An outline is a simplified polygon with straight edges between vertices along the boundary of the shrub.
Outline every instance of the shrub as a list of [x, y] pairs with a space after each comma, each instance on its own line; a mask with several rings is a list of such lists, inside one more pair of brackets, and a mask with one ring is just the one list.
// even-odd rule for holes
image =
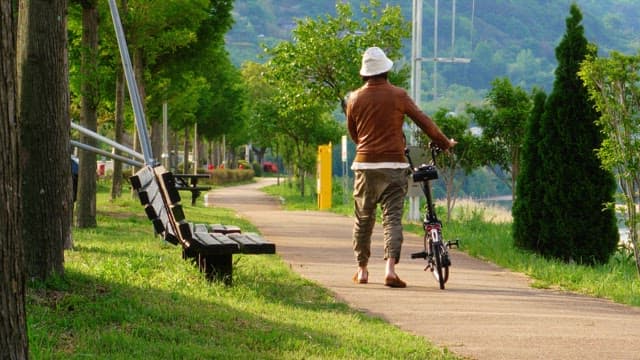
[[254, 178], [255, 174], [252, 169], [232, 169], [220, 168], [212, 171], [211, 176], [206, 182], [213, 185], [223, 185], [233, 183], [250, 181]]
[[250, 169], [251, 167], [250, 163], [248, 161], [244, 160], [238, 160], [238, 168], [241, 169]]
[[253, 161], [252, 166], [255, 176], [260, 177], [264, 176], [263, 175], [263, 170], [260, 164], [256, 162], [254, 162]]

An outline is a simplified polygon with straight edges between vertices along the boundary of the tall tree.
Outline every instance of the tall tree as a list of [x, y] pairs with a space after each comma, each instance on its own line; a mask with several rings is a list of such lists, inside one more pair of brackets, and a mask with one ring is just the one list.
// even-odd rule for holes
[[[349, 92], [361, 86], [362, 82], [359, 72], [362, 54], [367, 47], [376, 46], [382, 47], [390, 58], [401, 58], [402, 40], [410, 34], [410, 24], [405, 21], [398, 6], [382, 6], [380, 0], [371, 0], [361, 7], [362, 19], [357, 22], [350, 4], [340, 2], [337, 6], [337, 15], [299, 21], [293, 32], [293, 41], [281, 43], [266, 51], [272, 57], [267, 64], [269, 69], [266, 74], [271, 86], [277, 90], [273, 100], [277, 105], [277, 116], [270, 119], [279, 133], [284, 135], [279, 140], [287, 142], [280, 147], [289, 151], [283, 155], [293, 161], [299, 176], [314, 169], [316, 149], [318, 145], [338, 138], [338, 131], [347, 132], [332, 123], [332, 113]], [[398, 66], [390, 75], [391, 82], [399, 86], [405, 85], [408, 78], [408, 66]], [[300, 181], [300, 192], [304, 195], [304, 181]]]
[[[98, 34], [99, 14], [97, 6], [97, 0], [80, 0], [82, 12], [81, 69], [81, 100], [80, 125], [89, 130], [97, 132], [97, 111], [100, 98], [98, 87]], [[80, 150], [79, 155], [78, 193], [77, 198], [76, 226], [83, 228], [96, 227], [96, 183], [96, 154], [90, 151]], [[97, 141], [91, 137], [81, 134], [80, 142], [97, 148]]]
[[28, 359], [28, 350], [25, 305], [25, 280], [23, 248], [21, 229], [22, 206], [20, 201], [21, 173], [19, 162], [20, 145], [19, 132], [19, 124], [16, 111], [17, 100], [16, 69], [16, 42], [13, 4], [12, 0], [0, 0], [0, 201], [3, 205], [0, 209], [0, 359]]
[[71, 233], [72, 189], [69, 143], [70, 137], [68, 76], [66, 47], [67, 43], [67, 0], [54, 0], [45, 2], [32, 0], [20, 0], [19, 5], [19, 16], [17, 48], [18, 70], [18, 107], [20, 128], [22, 179], [21, 200], [23, 205], [22, 230], [25, 245], [26, 265], [30, 278], [46, 279], [52, 275], [61, 275], [64, 271], [63, 264], [64, 260], [63, 245]]
[[540, 215], [544, 207], [542, 196], [544, 189], [541, 185], [544, 179], [544, 175], [540, 165], [543, 160], [540, 147], [541, 137], [541, 120], [547, 95], [541, 90], [533, 90], [533, 106], [526, 124], [525, 133], [520, 162], [521, 166], [516, 185], [518, 195], [514, 200], [512, 211], [513, 219], [513, 231], [514, 241], [517, 246], [534, 251], [539, 251], [539, 232], [531, 230], [541, 228]]
[[247, 128], [252, 146], [258, 158], [258, 162], [261, 163], [262, 157], [267, 148], [275, 148], [276, 139], [273, 135], [274, 123], [270, 120], [277, 116], [277, 109], [272, 99], [276, 90], [269, 83], [264, 75], [265, 71], [267, 70], [265, 65], [252, 62], [245, 62], [242, 67], [242, 76], [246, 85], [249, 97], [252, 101], [247, 103], [248, 118], [251, 125]]
[[[297, 82], [314, 98], [332, 109], [351, 91], [361, 86], [362, 82], [359, 72], [362, 54], [369, 46], [379, 46], [392, 59], [401, 59], [403, 42], [410, 34], [410, 23], [404, 20], [399, 6], [382, 5], [380, 0], [369, 0], [367, 4], [360, 6], [361, 18], [357, 20], [351, 5], [343, 2], [336, 4], [336, 17], [327, 16], [314, 19], [307, 18], [299, 21], [293, 32], [294, 41], [281, 43], [266, 51], [273, 56], [271, 62], [276, 70], [276, 78], [291, 82]], [[398, 86], [404, 86], [409, 76], [409, 66], [397, 66], [390, 74], [390, 81]]]
[[[233, 136], [242, 132], [244, 121], [242, 110], [245, 97], [242, 91], [242, 83], [238, 69], [231, 62], [226, 50], [224, 36], [233, 23], [231, 12], [234, 3], [230, 0], [209, 0], [201, 21], [195, 29], [195, 40], [186, 44], [178, 51], [166, 54], [158, 58], [152, 70], [161, 81], [155, 81], [154, 91], [163, 95], [155, 97], [168, 100], [170, 124], [175, 131], [188, 128], [197, 128], [199, 137], [211, 140], [220, 140], [224, 134], [227, 141], [240, 137], [245, 144], [247, 136]], [[155, 117], [157, 106], [151, 106], [150, 113]]]
[[516, 193], [515, 183], [518, 176], [521, 146], [523, 142], [525, 124], [530, 108], [530, 99], [527, 93], [518, 86], [514, 87], [507, 78], [497, 78], [492, 83], [492, 87], [486, 97], [487, 104], [480, 107], [471, 106], [466, 110], [473, 115], [475, 120], [482, 129], [483, 150], [479, 152], [485, 156], [484, 163], [494, 171], [498, 168], [510, 175], [508, 179], [501, 178], [511, 187], [515, 198]]
[[[147, 97], [150, 89], [156, 87], [158, 83], [166, 82], [166, 78], [158, 76], [175, 57], [181, 57], [183, 51], [198, 40], [197, 32], [204, 20], [210, 17], [221, 16], [225, 14], [214, 14], [209, 0], [128, 0], [127, 16], [124, 20], [128, 44], [132, 55], [134, 71], [140, 94], [151, 130], [151, 142], [153, 154], [157, 157], [161, 154], [162, 136], [162, 122], [160, 121], [161, 105], [165, 99], [157, 94]], [[226, 3], [231, 0], [218, 0]]]
[[[125, 132], [125, 94], [126, 82], [124, 70], [117, 61], [114, 65], [117, 69], [115, 72], [115, 86], [114, 109], [114, 140], [116, 143], [123, 144]], [[120, 197], [122, 193], [123, 171], [123, 163], [118, 160], [114, 160], [112, 179], [111, 198], [113, 200]], [[122, 18], [127, 18], [128, 0], [120, 0], [119, 3], [120, 14]], [[117, 154], [122, 155], [119, 151], [116, 151]], [[123, 28], [126, 25], [122, 24]]]
[[[445, 185], [446, 190], [447, 220], [451, 220], [451, 215], [456, 203], [459, 191], [464, 181], [464, 177], [480, 165], [480, 151], [478, 151], [479, 141], [471, 132], [469, 126], [470, 122], [466, 114], [455, 114], [446, 109], [442, 108], [433, 115], [434, 121], [438, 124], [441, 130], [451, 138], [457, 139], [458, 143], [455, 147], [455, 150], [445, 154], [441, 154], [436, 160], [439, 174]], [[417, 137], [424, 146], [430, 141], [426, 135], [418, 130]]]
[[547, 100], [541, 126], [542, 135], [541, 146], [543, 158], [544, 185], [543, 210], [540, 214], [540, 240], [539, 250], [541, 254], [565, 260], [588, 264], [607, 262], [617, 245], [619, 239], [614, 210], [609, 206], [613, 201], [615, 182], [611, 172], [604, 170], [595, 150], [601, 146], [602, 141], [601, 128], [595, 123], [599, 116], [584, 85], [578, 75], [580, 64], [589, 55], [593, 56], [594, 49], [590, 49], [581, 24], [582, 15], [575, 2], [570, 9], [570, 15], [566, 21], [566, 32], [556, 50], [556, 57], [558, 61], [553, 89]]
[[[71, 117], [84, 127], [114, 139], [117, 143], [122, 143], [124, 129], [116, 130], [122, 127], [111, 113], [116, 112], [113, 91], [116, 86], [118, 74], [122, 75], [116, 39], [106, 1], [86, 0], [69, 0], [68, 19], [68, 41], [71, 112]], [[78, 149], [80, 160], [81, 183], [79, 191], [81, 195], [77, 199], [76, 208], [78, 215], [74, 222], [78, 227], [92, 227], [97, 225], [95, 217], [96, 157], [95, 153]], [[91, 137], [74, 132], [71, 133], [80, 142], [107, 150], [109, 149]], [[114, 180], [112, 188], [119, 194], [121, 187], [122, 167], [114, 163]], [[106, 131], [114, 131], [113, 136]]]
[[638, 274], [640, 275], [640, 217], [638, 213], [640, 185], [640, 132], [640, 52], [634, 56], [626, 56], [616, 52], [612, 52], [610, 58], [590, 58], [582, 64], [580, 75], [588, 88], [592, 98], [602, 115], [598, 121], [603, 129], [605, 140], [598, 152], [598, 156], [606, 167], [613, 170], [621, 189], [625, 207], [626, 221], [629, 231], [629, 238], [634, 252]]
[[305, 178], [307, 174], [311, 174], [316, 170], [317, 150], [318, 145], [337, 141], [342, 130], [330, 115], [325, 105], [318, 101], [299, 96], [304, 90], [293, 85], [293, 89], [281, 83], [276, 96], [276, 101], [279, 105], [276, 120], [276, 132], [282, 135], [279, 140], [284, 146], [289, 148], [289, 152], [284, 153], [285, 159], [295, 166], [294, 174], [299, 180], [300, 195], [305, 197]]

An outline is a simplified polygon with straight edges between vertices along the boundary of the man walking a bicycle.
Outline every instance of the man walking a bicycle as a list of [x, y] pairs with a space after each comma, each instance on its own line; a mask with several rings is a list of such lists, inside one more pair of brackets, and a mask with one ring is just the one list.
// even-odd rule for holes
[[354, 186], [355, 218], [353, 232], [353, 247], [358, 268], [353, 277], [354, 282], [360, 284], [368, 283], [368, 264], [370, 255], [372, 230], [375, 224], [377, 205], [381, 205], [384, 234], [384, 258], [386, 262], [384, 286], [404, 288], [407, 284], [399, 278], [395, 270], [395, 265], [399, 262], [403, 240], [402, 227], [402, 219], [404, 208], [404, 200], [407, 193], [409, 168], [405, 155], [405, 144], [403, 130], [404, 116], [406, 115], [442, 149], [447, 151], [458, 142], [445, 136], [433, 120], [421, 111], [404, 89], [393, 86], [386, 77], [394, 64], [379, 47], [371, 47], [364, 52], [360, 72], [364, 85], [350, 94], [346, 105], [347, 125], [350, 136], [356, 145], [356, 155], [351, 168], [354, 172]]

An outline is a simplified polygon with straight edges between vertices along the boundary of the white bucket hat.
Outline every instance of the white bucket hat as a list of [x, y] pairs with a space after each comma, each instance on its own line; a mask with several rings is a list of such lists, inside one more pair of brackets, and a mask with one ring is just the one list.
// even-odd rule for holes
[[362, 65], [360, 71], [360, 76], [372, 76], [384, 73], [389, 71], [393, 67], [393, 62], [387, 57], [382, 49], [378, 47], [370, 47], [364, 52], [362, 60]]

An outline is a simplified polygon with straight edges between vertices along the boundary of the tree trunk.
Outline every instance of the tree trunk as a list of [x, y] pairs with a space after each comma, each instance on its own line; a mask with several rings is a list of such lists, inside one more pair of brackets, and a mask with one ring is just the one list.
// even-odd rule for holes
[[154, 121], [153, 119], [149, 119], [151, 128], [150, 138], [152, 151], [155, 159], [159, 159], [162, 152], [162, 134], [163, 132], [162, 121]]
[[21, 175], [19, 156], [19, 125], [16, 110], [16, 58], [14, 16], [11, 0], [0, 0], [0, 194], [0, 216], [0, 359], [28, 359], [28, 350], [25, 305], [25, 287], [24, 256], [21, 229], [22, 206], [20, 201]]
[[512, 199], [515, 200], [517, 196], [517, 193], [516, 182], [519, 175], [520, 169], [520, 150], [517, 148], [512, 151], [512, 160], [511, 179]]
[[24, 244], [27, 273], [30, 278], [44, 280], [53, 275], [64, 275], [63, 264], [64, 260], [63, 243], [71, 234], [72, 184], [69, 143], [70, 139], [68, 68], [66, 47], [67, 43], [67, 0], [38, 1], [20, 0], [18, 35], [18, 107], [20, 126], [22, 186], [21, 195], [23, 214], [21, 227]]
[[447, 210], [446, 219], [448, 223], [451, 220], [452, 212], [455, 201], [455, 170], [447, 171], [443, 169], [442, 173], [444, 173], [442, 177], [445, 183], [446, 193], [446, 204]]
[[[116, 79], [115, 104], [115, 110], [114, 133], [115, 131], [114, 141], [119, 144], [122, 144], [124, 136], [124, 97], [125, 85], [124, 72], [121, 70], [117, 72]], [[118, 160], [114, 160], [111, 194], [111, 199], [114, 200], [122, 195], [122, 162]]]
[[262, 166], [264, 158], [267, 148], [266, 146], [261, 148], [254, 146], [252, 146], [252, 150], [256, 156], [256, 162]]
[[[640, 276], [640, 224], [638, 220], [638, 210], [636, 202], [637, 194], [640, 187], [640, 183], [627, 179], [621, 179], [619, 183], [625, 198], [628, 232], [629, 232], [628, 237], [632, 247], [636, 265], [637, 274]], [[619, 173], [623, 171], [622, 169], [618, 169]]]
[[[99, 98], [97, 79], [98, 26], [99, 16], [95, 1], [81, 1], [82, 7], [82, 17], [83, 29], [82, 34], [81, 67], [82, 78], [81, 89], [81, 105], [80, 124], [87, 129], [97, 132], [97, 109]], [[76, 226], [80, 228], [91, 228], [97, 226], [96, 215], [96, 193], [97, 187], [96, 180], [96, 154], [90, 151], [80, 150], [79, 157], [78, 192], [77, 201]], [[97, 141], [89, 136], [81, 135], [80, 141], [93, 147], [97, 147]]]
[[184, 132], [183, 155], [183, 166], [182, 173], [184, 174], [188, 174], [189, 170], [189, 135], [188, 127], [185, 127]]
[[193, 146], [192, 144], [193, 150], [193, 174], [197, 174], [198, 172], [199, 163], [200, 159], [199, 152], [200, 151], [199, 147], [198, 134], [198, 127], [196, 122], [194, 125], [194, 129]]
[[[144, 76], [144, 66], [143, 53], [141, 49], [137, 49], [134, 53], [133, 58], [133, 69], [136, 80], [139, 96], [141, 100], [143, 109], [141, 110], [146, 114], [146, 94]], [[134, 144], [140, 144], [140, 148], [145, 149], [139, 142], [139, 135], [135, 135], [134, 138]], [[139, 134], [139, 128], [134, 133]], [[134, 145], [134, 149], [138, 148]], [[150, 141], [150, 139], [147, 140]]]
[[[143, 75], [144, 71], [144, 67], [142, 57], [142, 51], [138, 49], [138, 50], [134, 52], [132, 62], [133, 60], [133, 69], [134, 75], [136, 79], [136, 83], [138, 86], [138, 90], [139, 96], [142, 102], [143, 110], [144, 112], [145, 103], [144, 99], [146, 98], [144, 83], [144, 79]], [[139, 132], [136, 126], [134, 126], [133, 135], [133, 151], [144, 153], [140, 150], [143, 149], [138, 136]], [[131, 187], [131, 194], [132, 198], [137, 198], [137, 192]], [[138, 169], [135, 167], [131, 170], [135, 173]]]

